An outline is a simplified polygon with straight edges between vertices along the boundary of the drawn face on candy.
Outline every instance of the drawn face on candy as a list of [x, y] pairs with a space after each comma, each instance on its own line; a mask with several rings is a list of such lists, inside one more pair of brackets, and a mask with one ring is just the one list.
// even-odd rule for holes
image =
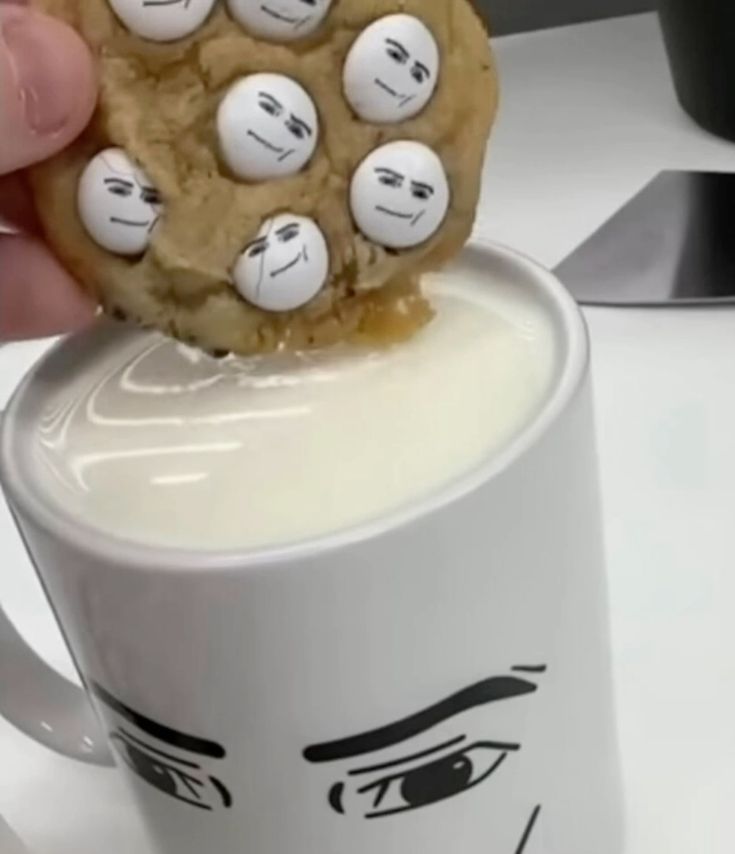
[[240, 178], [253, 181], [263, 181], [296, 174], [307, 164], [313, 155], [318, 141], [319, 125], [317, 110], [311, 97], [298, 83], [283, 75], [264, 73], [243, 78], [232, 87], [223, 100], [218, 111], [217, 126], [222, 154], [229, 167]]
[[159, 193], [148, 177], [129, 157], [121, 148], [111, 148], [101, 152], [92, 159], [82, 174], [78, 189], [78, 212], [83, 225], [91, 238], [102, 248], [119, 255], [132, 256], [143, 254], [146, 250], [162, 212], [162, 202]]
[[231, 15], [254, 36], [273, 41], [287, 42], [306, 37], [315, 31], [321, 24], [330, 10], [333, 0], [227, 0]]
[[248, 245], [238, 260], [233, 272], [236, 287], [241, 296], [251, 304], [266, 311], [281, 312], [294, 310], [311, 301], [325, 285], [329, 271], [329, 253], [326, 240], [320, 228], [312, 219], [284, 213], [264, 223], [256, 239]]
[[125, 26], [133, 33], [145, 39], [160, 42], [174, 41], [190, 35], [203, 25], [214, 7], [216, 0], [109, 0], [110, 6]]
[[351, 207], [358, 228], [370, 240], [385, 247], [397, 249], [408, 249], [426, 242], [438, 231], [445, 219], [450, 204], [450, 189], [446, 173], [439, 157], [428, 146], [412, 141], [399, 141], [382, 146], [371, 153], [359, 166], [353, 177], [351, 188]]
[[397, 14], [382, 18], [363, 31], [350, 50], [344, 69], [344, 89], [346, 97], [356, 114], [366, 121], [377, 123], [398, 123], [414, 117], [424, 109], [434, 94], [439, 79], [440, 53], [434, 36], [424, 23], [414, 16]]

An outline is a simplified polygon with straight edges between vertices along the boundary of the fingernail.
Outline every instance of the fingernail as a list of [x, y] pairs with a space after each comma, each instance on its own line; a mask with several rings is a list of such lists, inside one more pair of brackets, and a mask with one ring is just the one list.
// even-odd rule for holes
[[41, 135], [52, 135], [63, 129], [70, 116], [70, 105], [66, 99], [58, 97], [58, 82], [59, 70], [54, 60], [57, 46], [53, 30], [44, 26], [44, 19], [29, 12], [21, 10], [16, 7], [0, 10], [0, 34], [6, 47], [11, 70], [28, 126], [35, 133]]

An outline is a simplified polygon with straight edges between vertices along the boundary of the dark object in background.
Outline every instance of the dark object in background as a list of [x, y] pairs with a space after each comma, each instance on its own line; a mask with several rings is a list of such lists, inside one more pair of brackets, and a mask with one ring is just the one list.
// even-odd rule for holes
[[686, 111], [703, 127], [713, 133], [735, 141], [735, 0], [659, 0], [660, 17], [679, 99]]
[[735, 303], [735, 241], [732, 236], [735, 219], [735, 174], [669, 171], [662, 173], [557, 268], [556, 273], [578, 301], [587, 305], [642, 306], [720, 304]]

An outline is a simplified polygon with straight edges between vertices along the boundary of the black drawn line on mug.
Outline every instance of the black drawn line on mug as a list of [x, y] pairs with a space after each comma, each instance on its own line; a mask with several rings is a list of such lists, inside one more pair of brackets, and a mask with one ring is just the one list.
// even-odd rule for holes
[[456, 746], [466, 740], [466, 735], [461, 735], [451, 740], [413, 755], [376, 765], [352, 770], [348, 772], [348, 776], [357, 776], [384, 770], [400, 766], [419, 759], [425, 758], [449, 748]]
[[324, 763], [368, 754], [403, 742], [462, 712], [479, 706], [536, 692], [539, 688], [535, 684], [516, 677], [503, 676], [490, 678], [469, 687], [415, 714], [386, 726], [358, 735], [307, 747], [303, 752], [304, 759], [312, 763]]
[[542, 809], [542, 805], [538, 805], [533, 811], [515, 854], [524, 854]]
[[[125, 735], [121, 728], [110, 734], [110, 741], [128, 767], [145, 782], [168, 796], [188, 805], [211, 812], [213, 807], [204, 801], [195, 786], [205, 787], [205, 783], [177, 766], [189, 764], [171, 757], [171, 761], [162, 762], [151, 755], [159, 752], [142, 742], [137, 743], [143, 745], [142, 750]], [[181, 784], [196, 801], [180, 793]], [[148, 772], [156, 774], [155, 779]], [[196, 765], [194, 770], [200, 770]]]
[[547, 665], [520, 665], [510, 668], [514, 672], [518, 672], [532, 674], [542, 674], [546, 673], [548, 669]]
[[132, 743], [140, 747], [165, 759], [176, 762], [186, 767], [197, 770], [201, 769], [201, 765], [180, 758], [167, 753], [151, 746], [127, 731], [123, 727], [119, 727], [118, 732]]
[[[391, 784], [398, 780], [405, 780], [411, 772], [404, 772], [369, 784], [357, 790], [357, 794], [364, 794], [378, 788], [378, 794], [374, 806], [378, 808]], [[454, 794], [459, 795], [481, 784], [496, 772], [508, 757], [508, 751], [502, 753], [487, 771], [477, 779], [468, 784]], [[383, 811], [371, 812], [364, 814], [365, 819], [372, 819], [393, 816], [420, 808], [412, 804]], [[495, 749], [492, 742], [479, 742], [466, 749], [486, 748]], [[425, 807], [431, 806], [440, 801], [448, 799], [448, 795], [429, 800], [420, 806]], [[463, 751], [459, 751], [455, 754], [443, 758], [443, 761], [459, 757]], [[520, 750], [520, 744], [510, 745], [510, 750], [515, 751]]]
[[135, 725], [138, 729], [159, 740], [186, 751], [217, 759], [222, 759], [226, 757], [226, 751], [222, 746], [212, 741], [180, 732], [150, 719], [129, 707], [114, 697], [95, 681], [91, 681], [90, 686], [93, 693], [98, 699], [119, 715]]
[[222, 799], [224, 807], [229, 809], [232, 805], [232, 796], [225, 786], [215, 777], [209, 776], [209, 779], [219, 794]]

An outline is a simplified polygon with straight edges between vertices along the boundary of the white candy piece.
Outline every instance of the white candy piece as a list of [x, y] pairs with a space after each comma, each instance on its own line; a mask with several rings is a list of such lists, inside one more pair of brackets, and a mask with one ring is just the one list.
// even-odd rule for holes
[[235, 286], [242, 297], [257, 308], [273, 312], [286, 312], [302, 307], [313, 299], [326, 284], [329, 273], [329, 249], [323, 233], [315, 221], [309, 218], [290, 214], [281, 214], [265, 222], [255, 240], [249, 244], [239, 258], [233, 270]]
[[451, 193], [447, 176], [441, 160], [435, 152], [422, 143], [411, 141], [397, 141], [374, 150], [360, 165], [353, 176], [351, 187], [351, 208], [358, 228], [371, 241], [388, 248], [405, 249], [417, 246], [429, 240], [443, 224], [449, 208]]
[[228, 92], [220, 105], [217, 117], [217, 126], [221, 151], [226, 162], [235, 175], [244, 180], [263, 181], [296, 174], [304, 168], [313, 156], [319, 137], [319, 119], [315, 104], [305, 89], [291, 78], [279, 74], [263, 73], [241, 78]]
[[374, 123], [398, 123], [418, 115], [430, 101], [438, 85], [440, 66], [440, 51], [435, 38], [426, 25], [416, 17], [405, 14], [394, 14], [380, 19], [363, 31], [350, 50], [344, 68], [344, 88], [345, 96], [355, 112], [363, 120]]
[[98, 153], [86, 167], [79, 182], [77, 199], [79, 216], [90, 237], [101, 247], [113, 253], [126, 256], [142, 255], [146, 250], [163, 210], [160, 194], [146, 174], [130, 158], [121, 148], [111, 148]]
[[145, 39], [158, 42], [169, 42], [189, 36], [205, 23], [217, 0], [109, 0], [110, 5], [123, 24], [133, 33]]
[[289, 42], [306, 37], [318, 29], [330, 10], [333, 0], [228, 0], [228, 6], [232, 16], [253, 35], [263, 39], [280, 42]]

